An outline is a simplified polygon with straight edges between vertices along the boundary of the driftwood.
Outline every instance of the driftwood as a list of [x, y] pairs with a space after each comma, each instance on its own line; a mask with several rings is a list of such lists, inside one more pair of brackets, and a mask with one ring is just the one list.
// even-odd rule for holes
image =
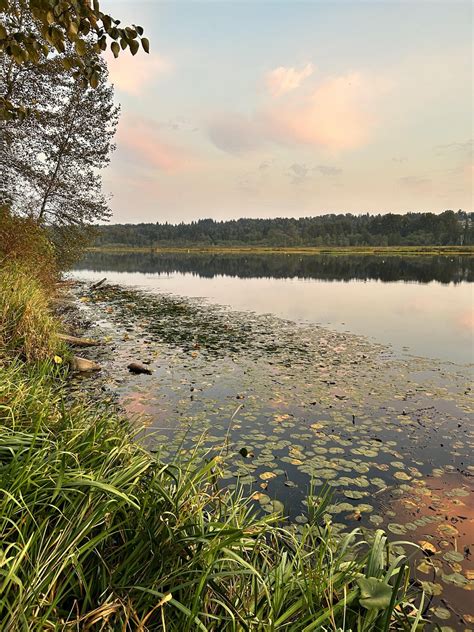
[[136, 374], [146, 374], [150, 375], [152, 374], [152, 370], [146, 367], [141, 364], [135, 362], [131, 362], [128, 366], [129, 371]]
[[71, 366], [73, 370], [81, 372], [90, 372], [97, 371], [101, 370], [101, 366], [95, 362], [78, 356], [73, 356], [71, 362]]
[[104, 278], [99, 281], [95, 283], [90, 286], [90, 289], [96, 289], [102, 285], [107, 279], [108, 278]]
[[87, 347], [98, 346], [101, 342], [87, 338], [77, 337], [65, 334], [58, 334], [58, 338], [62, 341], [73, 346], [83, 347]]

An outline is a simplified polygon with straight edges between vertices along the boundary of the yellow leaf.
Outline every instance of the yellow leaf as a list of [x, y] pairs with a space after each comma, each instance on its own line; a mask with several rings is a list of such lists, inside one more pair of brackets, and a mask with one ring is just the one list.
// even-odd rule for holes
[[60, 356], [56, 355], [55, 355], [53, 359], [55, 363], [59, 365], [60, 364], [61, 364], [63, 360], [62, 359]]
[[418, 542], [420, 546], [424, 553], [430, 556], [436, 554], [438, 551], [434, 545], [432, 543], [428, 541], [421, 540]]

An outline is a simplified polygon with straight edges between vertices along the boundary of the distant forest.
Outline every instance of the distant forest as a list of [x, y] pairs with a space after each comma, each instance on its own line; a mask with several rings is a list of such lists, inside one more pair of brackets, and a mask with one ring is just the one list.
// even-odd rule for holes
[[448, 210], [438, 214], [431, 213], [383, 214], [376, 215], [330, 214], [315, 217], [293, 218], [256, 219], [247, 218], [225, 221], [206, 219], [181, 224], [153, 223], [102, 225], [98, 227], [97, 246], [119, 245], [148, 247], [159, 246], [206, 246], [245, 245], [282, 247], [291, 246], [390, 246], [407, 245], [414, 246], [437, 245], [474, 245], [474, 213]]

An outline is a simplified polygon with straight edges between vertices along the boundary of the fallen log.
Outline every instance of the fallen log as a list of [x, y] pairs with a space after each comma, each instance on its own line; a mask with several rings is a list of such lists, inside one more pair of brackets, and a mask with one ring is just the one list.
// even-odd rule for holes
[[96, 346], [100, 345], [101, 342], [87, 338], [77, 337], [65, 334], [58, 334], [58, 338], [62, 341], [72, 346], [85, 347], [89, 347]]
[[91, 289], [96, 289], [102, 285], [107, 279], [108, 278], [104, 278], [99, 281], [91, 285]]

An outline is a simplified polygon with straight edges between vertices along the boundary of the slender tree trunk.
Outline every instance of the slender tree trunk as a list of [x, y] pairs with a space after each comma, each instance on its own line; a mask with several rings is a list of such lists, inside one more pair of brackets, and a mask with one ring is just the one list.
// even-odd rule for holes
[[79, 95], [75, 94], [71, 100], [71, 105], [75, 101], [74, 105], [71, 111], [71, 119], [67, 129], [66, 136], [60, 146], [56, 159], [56, 165], [47, 185], [43, 196], [38, 219], [39, 221], [43, 220], [46, 210], [46, 206], [57, 178], [63, 157], [74, 128], [74, 116], [79, 103]]

